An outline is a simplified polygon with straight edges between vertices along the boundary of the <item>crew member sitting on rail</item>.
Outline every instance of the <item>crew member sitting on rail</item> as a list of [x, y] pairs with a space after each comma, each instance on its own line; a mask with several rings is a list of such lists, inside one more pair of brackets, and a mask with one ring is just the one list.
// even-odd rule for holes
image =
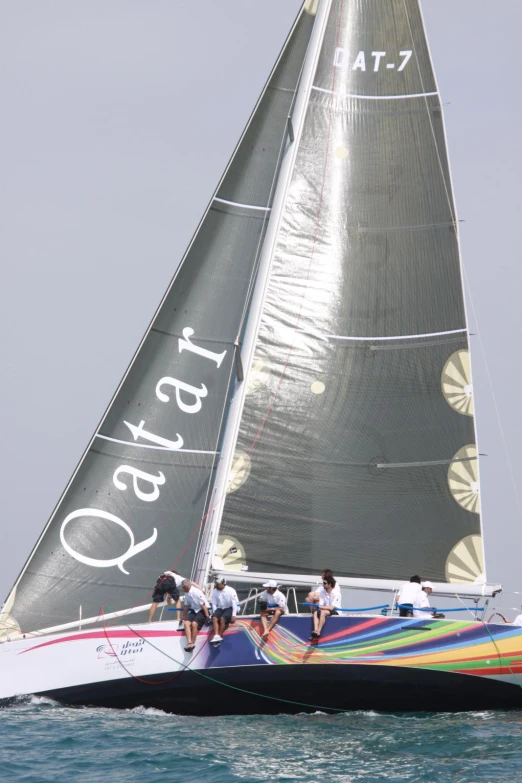
[[[286, 613], [287, 609], [287, 602], [285, 597], [282, 592], [277, 589], [277, 582], [274, 580], [270, 580], [262, 586], [266, 588], [258, 597], [260, 608], [261, 623], [263, 628], [262, 638], [266, 638], [279, 619], [282, 614]], [[270, 624], [267, 624], [267, 615], [271, 615]]]
[[336, 582], [333, 576], [327, 575], [323, 581], [323, 586], [319, 592], [319, 597], [318, 606], [314, 609], [313, 619], [314, 629], [309, 639], [314, 641], [319, 639], [327, 617], [337, 613], [335, 608], [341, 605], [340, 591], [336, 591]]
[[[314, 604], [318, 604], [320, 591], [323, 586], [323, 582], [328, 576], [333, 578], [333, 573], [330, 569], [326, 569], [321, 572], [321, 580], [310, 592], [307, 596], [306, 601], [308, 603]], [[335, 593], [341, 602], [341, 592], [340, 588], [338, 584], [336, 584], [334, 589]], [[313, 613], [315, 611], [313, 607], [310, 608]]]
[[184, 650], [190, 652], [194, 650], [196, 638], [206, 619], [209, 618], [208, 603], [206, 598], [202, 590], [194, 585], [190, 580], [186, 579], [182, 581], [182, 588], [184, 592], [184, 627], [188, 643]]
[[396, 596], [396, 603], [404, 608], [399, 608], [400, 617], [413, 617], [413, 607], [415, 599], [422, 591], [421, 584], [421, 580], [418, 575], [414, 575], [410, 579], [409, 583], [402, 585]]
[[422, 583], [420, 592], [416, 594], [413, 600], [413, 614], [414, 618], [427, 619], [434, 616], [434, 612], [421, 611], [421, 609], [426, 609], [430, 608], [430, 604], [428, 596], [432, 593], [433, 587], [431, 582], [427, 581]]
[[434, 610], [430, 613], [429, 611], [421, 611], [421, 609], [426, 609], [430, 608], [429, 598], [427, 597], [433, 592], [433, 586], [431, 582], [427, 581], [421, 583], [422, 590], [414, 599], [413, 604], [413, 614], [414, 618], [426, 619], [428, 618], [437, 619], [441, 619], [445, 617], [445, 615]]
[[231, 587], [227, 585], [225, 577], [216, 577], [215, 582], [215, 586], [211, 596], [212, 612], [212, 618], [214, 633], [214, 637], [210, 640], [211, 644], [217, 645], [222, 641], [224, 632], [230, 623], [235, 623], [237, 612], [238, 597], [236, 591]]
[[148, 622], [151, 623], [157, 607], [161, 603], [166, 599], [168, 604], [175, 602], [179, 608], [180, 602], [179, 585], [181, 585], [182, 577], [179, 578], [179, 583], [177, 585], [176, 575], [172, 572], [165, 571], [158, 578], [153, 593], [151, 606], [150, 606]]

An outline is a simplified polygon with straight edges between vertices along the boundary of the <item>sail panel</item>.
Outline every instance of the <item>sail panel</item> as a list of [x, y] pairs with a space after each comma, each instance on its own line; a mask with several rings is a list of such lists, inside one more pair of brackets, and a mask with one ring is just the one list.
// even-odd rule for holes
[[[85, 616], [96, 616], [101, 606], [111, 613], [147, 602], [159, 572], [173, 566], [189, 577], [218, 462], [221, 433], [236, 379], [234, 343], [242, 329], [244, 312], [269, 212], [248, 207], [268, 204], [287, 136], [287, 122], [314, 18], [303, 11], [297, 21], [214, 198], [151, 325], [96, 434], [11, 595], [11, 614], [24, 630], [54, 626]], [[227, 205], [223, 200], [237, 202], [246, 206]]]
[[[448, 353], [467, 343], [465, 337], [435, 338], [375, 343], [325, 341], [312, 334], [298, 334], [287, 363], [290, 346], [266, 339], [263, 364], [259, 353], [257, 371], [264, 380], [248, 398], [238, 449], [247, 450], [254, 441], [261, 421], [275, 396], [269, 417], [251, 455], [250, 473], [242, 485], [228, 496], [222, 533], [236, 536], [245, 552], [248, 569], [259, 571], [284, 570], [300, 573], [319, 572], [327, 563], [338, 575], [399, 578], [412, 569], [443, 581], [448, 553], [464, 536], [477, 532], [477, 515], [466, 511], [450, 490], [449, 471], [462, 443], [474, 440], [473, 422], [450, 407], [441, 392], [441, 371]], [[463, 471], [476, 461], [476, 455], [462, 458]], [[466, 485], [463, 490], [476, 497]]]
[[[469, 378], [465, 374], [468, 345], [458, 244], [441, 113], [417, 2], [334, 0], [310, 97], [303, 133], [281, 221], [253, 364], [256, 381], [246, 399], [237, 449], [249, 455], [249, 472], [227, 497], [221, 532], [240, 541], [250, 571], [312, 573], [330, 566], [338, 575], [401, 579], [415, 572], [442, 582], [461, 541], [480, 532], [476, 447]], [[382, 54], [378, 68], [345, 66], [338, 51], [342, 42], [357, 54], [364, 50], [370, 63], [373, 51], [412, 51], [403, 70], [386, 67], [391, 58]]]
[[[279, 251], [274, 261], [273, 274], [288, 277], [290, 287], [296, 278], [308, 287], [328, 275], [336, 292], [349, 291], [349, 296], [339, 297], [337, 306], [329, 306], [329, 333], [354, 336], [387, 336], [430, 333], [465, 328], [465, 321], [458, 252], [446, 160], [440, 106], [435, 98], [402, 102], [383, 101], [377, 104], [358, 99], [334, 101], [335, 126], [330, 128], [332, 98], [312, 92], [307, 119], [295, 172], [296, 201], [292, 218], [282, 224]], [[312, 266], [306, 274], [297, 254], [303, 237], [316, 236]], [[318, 140], [329, 138], [328, 164], [324, 172], [317, 164]], [[301, 312], [300, 326], [317, 323], [317, 313]], [[321, 200], [321, 219], [318, 227], [316, 212], [312, 207]], [[422, 150], [422, 154], [412, 154], [412, 149]]]
[[[134, 448], [97, 438], [82, 463], [75, 480], [76, 493], [66, 496], [60, 507], [59, 524], [50, 526], [43, 543], [35, 552], [16, 593], [14, 616], [23, 618], [21, 625], [24, 630], [43, 627], [41, 615], [45, 615], [45, 627], [52, 627], [82, 617], [95, 616], [101, 611], [110, 612], [147, 603], [157, 575], [174, 561], [171, 552], [181, 553], [185, 545], [189, 545], [178, 561], [177, 570], [189, 575], [203, 506], [215, 467], [213, 454], [187, 453]], [[151, 503], [138, 498], [133, 490], [133, 476], [123, 466], [165, 478], [157, 499]], [[138, 489], [149, 494], [154, 486], [137, 478]], [[119, 491], [112, 480], [118, 470], [117, 479], [127, 489]], [[132, 545], [136, 549], [142, 542], [149, 543], [143, 550], [132, 554]], [[64, 521], [83, 509], [87, 512], [72, 518], [63, 526]], [[61, 533], [68, 547], [77, 554], [74, 558], [64, 546]], [[90, 564], [77, 558], [95, 558], [96, 563]], [[106, 565], [120, 558], [121, 565]], [[121, 520], [127, 527], [120, 526], [114, 519]], [[32, 590], [24, 589], [27, 582]]]
[[[385, 2], [381, 0], [334, 0], [329, 23], [326, 30], [314, 84], [316, 88], [341, 94], [360, 95], [376, 99], [386, 96], [398, 96], [436, 92], [436, 86], [417, 0], [392, 0]], [[332, 63], [335, 67], [335, 85], [332, 84]]]

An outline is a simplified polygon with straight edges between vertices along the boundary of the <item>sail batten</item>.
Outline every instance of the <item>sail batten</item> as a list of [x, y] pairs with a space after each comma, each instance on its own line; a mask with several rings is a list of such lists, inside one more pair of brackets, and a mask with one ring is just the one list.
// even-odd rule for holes
[[364, 100], [395, 100], [428, 97], [438, 95], [438, 91], [393, 95], [364, 95], [353, 93], [341, 93], [338, 91], [330, 90], [314, 85], [311, 89], [335, 96], [354, 98], [358, 98]]

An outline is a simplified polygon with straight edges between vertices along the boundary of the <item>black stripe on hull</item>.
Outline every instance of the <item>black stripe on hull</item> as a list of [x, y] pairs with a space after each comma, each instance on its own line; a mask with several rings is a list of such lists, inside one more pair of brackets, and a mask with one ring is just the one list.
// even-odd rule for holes
[[209, 679], [188, 670], [174, 677], [170, 682], [158, 684], [166, 679], [166, 674], [146, 677], [148, 684], [129, 678], [49, 691], [41, 694], [70, 705], [88, 705], [127, 709], [141, 705], [179, 714], [202, 715], [295, 713], [320, 709], [334, 712], [356, 710], [405, 711], [456, 711], [522, 707], [522, 688], [516, 685], [475, 676], [421, 669], [362, 665], [282, 665], [273, 666], [229, 667], [205, 672]]

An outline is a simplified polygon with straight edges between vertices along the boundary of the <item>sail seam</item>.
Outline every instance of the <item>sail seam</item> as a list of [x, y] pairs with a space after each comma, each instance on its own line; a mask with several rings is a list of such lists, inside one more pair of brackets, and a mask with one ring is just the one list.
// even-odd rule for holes
[[263, 211], [267, 212], [271, 211], [271, 207], [265, 207], [261, 206], [244, 204], [231, 201], [216, 197], [213, 200], [221, 203], [246, 209]]
[[380, 469], [408, 467], [421, 467], [435, 465], [440, 465], [453, 464], [459, 462], [468, 462], [478, 460], [478, 456], [472, 457], [468, 457], [463, 458], [426, 461], [422, 461], [398, 463], [377, 463], [375, 467]]
[[178, 453], [191, 453], [196, 454], [219, 455], [219, 451], [202, 450], [182, 449], [174, 449], [169, 447], [144, 444], [117, 439], [97, 433], [95, 437], [112, 442], [129, 446], [156, 450], [160, 450]]
[[327, 339], [342, 340], [369, 341], [376, 340], [391, 340], [414, 339], [426, 337], [441, 336], [467, 332], [467, 328], [461, 328], [459, 329], [429, 333], [409, 335], [380, 336], [359, 337], [361, 336], [339, 336], [330, 334], [326, 335]]
[[388, 226], [366, 227], [354, 226], [358, 231], [360, 233], [367, 233], [410, 230], [423, 230], [433, 228], [445, 228], [454, 226], [454, 221], [445, 221], [445, 222], [426, 224], [409, 225], [399, 226]]
[[[204, 336], [199, 337], [200, 342], [213, 344], [219, 346], [234, 346], [234, 341], [229, 339], [217, 339]], [[183, 334], [171, 332], [167, 331], [169, 330], [161, 329], [156, 327], [152, 327], [150, 331], [160, 334], [182, 340], [183, 338]]]
[[311, 89], [321, 92], [342, 97], [347, 97], [368, 100], [394, 100], [414, 98], [433, 96], [439, 95], [437, 91], [410, 94], [388, 95], [381, 96], [346, 93], [342, 93], [324, 88], [319, 87], [314, 85]]
[[274, 85], [268, 85], [268, 89], [289, 93], [295, 93], [295, 90], [290, 88], [286, 88]]

